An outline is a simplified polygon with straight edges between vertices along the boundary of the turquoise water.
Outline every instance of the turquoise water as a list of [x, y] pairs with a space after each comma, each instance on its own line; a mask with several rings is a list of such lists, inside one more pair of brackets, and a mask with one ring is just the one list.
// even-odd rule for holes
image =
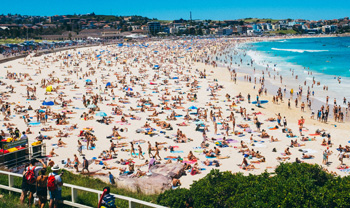
[[310, 69], [311, 71], [328, 75], [346, 77], [350, 77], [350, 37], [336, 37], [332, 38], [315, 38], [293, 39], [281, 40], [255, 43], [251, 45], [253, 50], [259, 51], [266, 55], [265, 60], [278, 66], [286, 66], [286, 64], [281, 62], [286, 62], [290, 63], [289, 68], [305, 67]]

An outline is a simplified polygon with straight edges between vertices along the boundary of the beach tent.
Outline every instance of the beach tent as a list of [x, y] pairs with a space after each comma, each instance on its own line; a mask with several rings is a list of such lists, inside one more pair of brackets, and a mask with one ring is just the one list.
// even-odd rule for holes
[[50, 86], [46, 87], [46, 92], [50, 92], [54, 89], [53, 88], [51, 84]]
[[104, 117], [108, 115], [104, 112], [98, 112], [97, 111], [96, 116]]
[[54, 104], [54, 102], [52, 101], [45, 101], [41, 104], [44, 105], [49, 106], [53, 106]]

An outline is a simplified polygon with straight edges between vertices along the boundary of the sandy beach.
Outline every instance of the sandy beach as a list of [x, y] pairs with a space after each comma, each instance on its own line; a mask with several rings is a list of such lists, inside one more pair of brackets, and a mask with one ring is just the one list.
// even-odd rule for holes
[[[232, 50], [238, 43], [258, 40], [246, 39], [195, 39], [193, 40], [166, 40], [143, 43], [144, 42], [126, 43], [122, 45], [99, 46], [59, 52], [35, 57], [31, 56], [0, 64], [1, 100], [3, 106], [9, 105], [10, 115], [5, 108], [0, 118], [5, 139], [10, 137], [8, 130], [18, 128], [20, 132], [30, 129], [27, 135], [31, 145], [41, 139], [39, 132], [45, 137], [47, 152], [53, 162], [75, 173], [74, 154], [81, 164], [83, 155], [90, 161], [89, 170], [95, 176], [109, 182], [108, 171], [113, 174], [117, 182], [120, 174], [124, 177], [143, 178], [152, 177], [147, 162], [151, 159], [148, 152], [150, 142], [152, 156], [159, 152], [160, 159], [156, 157], [158, 163], [178, 163], [184, 166], [186, 174], [179, 178], [183, 187], [189, 187], [194, 181], [203, 177], [211, 170], [217, 168], [223, 171], [242, 172], [246, 174], [259, 174], [265, 171], [273, 172], [275, 167], [281, 162], [295, 162], [297, 157], [301, 162], [321, 165], [329, 171], [339, 175], [347, 175], [349, 168], [345, 165], [340, 166], [338, 146], [345, 147], [348, 143], [349, 126], [347, 122], [335, 122], [331, 117], [327, 123], [318, 122], [316, 118], [310, 118], [311, 111], [306, 105], [304, 113], [299, 106], [306, 98], [306, 86], [296, 108], [294, 102], [295, 94], [288, 109], [289, 93], [283, 95], [283, 101], [272, 102], [279, 86], [266, 78], [267, 93], [262, 92], [258, 99], [269, 101], [261, 106], [250, 103], [256, 100], [261, 84], [247, 81], [245, 77], [254, 75], [253, 67], [245, 64], [234, 64], [228, 68], [221, 65], [217, 60], [221, 53]], [[323, 164], [324, 150], [327, 150], [329, 163]], [[316, 113], [323, 103], [316, 102], [312, 107]], [[134, 174], [127, 174], [130, 168], [129, 163], [134, 163]], [[138, 155], [132, 156], [130, 141]], [[138, 158], [140, 144], [144, 158]], [[280, 112], [281, 126], [276, 121]], [[288, 124], [284, 128], [283, 121], [284, 116]], [[348, 152], [343, 163], [348, 164]], [[81, 142], [82, 154], [77, 151]], [[41, 105], [52, 101], [55, 105]], [[236, 60], [243, 54], [236, 54]], [[116, 148], [109, 148], [113, 142]], [[67, 165], [68, 158], [73, 162]], [[343, 150], [350, 152], [350, 147]], [[248, 165], [242, 161], [246, 158]], [[321, 89], [315, 93], [322, 93]], [[115, 149], [115, 153], [108, 151]]]

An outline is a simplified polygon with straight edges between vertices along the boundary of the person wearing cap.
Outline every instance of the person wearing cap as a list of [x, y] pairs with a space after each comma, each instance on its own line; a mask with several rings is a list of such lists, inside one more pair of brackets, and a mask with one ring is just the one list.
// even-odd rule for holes
[[[37, 178], [39, 174], [39, 172], [42, 168], [46, 168], [46, 167], [45, 163], [41, 160], [37, 160], [33, 158], [34, 159], [31, 159], [29, 166], [25, 168], [24, 172], [23, 172], [22, 189], [22, 193], [20, 199], [21, 203], [23, 204], [28, 192], [29, 192], [29, 198], [28, 196], [29, 202], [29, 206], [31, 206], [33, 197], [33, 195], [36, 191], [36, 185], [34, 184], [30, 184], [28, 183], [26, 178], [26, 174], [29, 170], [33, 170], [35, 178]], [[38, 162], [42, 163], [42, 167], [37, 167], [34, 165]]]
[[60, 207], [60, 204], [62, 204], [62, 190], [63, 182], [61, 176], [63, 175], [63, 171], [61, 174], [57, 174], [60, 169], [58, 165], [58, 163], [51, 168], [52, 172], [52, 173], [49, 174], [49, 177], [53, 175], [54, 177], [55, 175], [55, 183], [57, 187], [56, 188], [54, 191], [49, 191], [50, 199], [49, 207], [51, 208], [55, 208]]

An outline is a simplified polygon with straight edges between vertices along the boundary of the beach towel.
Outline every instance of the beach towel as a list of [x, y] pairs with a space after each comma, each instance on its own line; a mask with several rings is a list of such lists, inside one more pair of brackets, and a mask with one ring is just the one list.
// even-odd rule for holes
[[170, 153], [174, 153], [175, 154], [179, 153], [183, 153], [185, 152], [180, 150], [178, 151], [170, 151]]
[[198, 161], [196, 160], [183, 160], [183, 163], [192, 164], [196, 163]]

